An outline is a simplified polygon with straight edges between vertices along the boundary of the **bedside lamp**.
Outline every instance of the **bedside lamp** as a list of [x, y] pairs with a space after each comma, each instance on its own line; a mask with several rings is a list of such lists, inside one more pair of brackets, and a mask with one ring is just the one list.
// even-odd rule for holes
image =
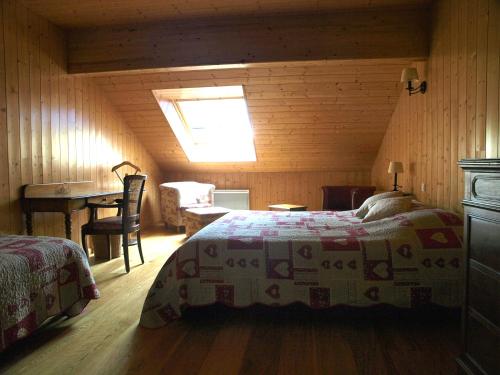
[[393, 191], [398, 191], [397, 176], [398, 173], [403, 173], [404, 171], [402, 162], [396, 161], [391, 161], [389, 165], [388, 172], [390, 174], [394, 173], [394, 187]]

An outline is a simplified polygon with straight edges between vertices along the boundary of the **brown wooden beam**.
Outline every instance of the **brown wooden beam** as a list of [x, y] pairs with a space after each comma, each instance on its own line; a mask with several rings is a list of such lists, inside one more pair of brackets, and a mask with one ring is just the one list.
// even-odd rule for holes
[[394, 10], [382, 9], [353, 12], [341, 12], [325, 14], [274, 16], [233, 19], [202, 20], [180, 23], [168, 22], [142, 25], [106, 27], [87, 29], [73, 29], [68, 32], [68, 68], [70, 73], [92, 73], [116, 71], [170, 68], [234, 64], [335, 59], [368, 59], [401, 57], [412, 58], [427, 58], [429, 50], [429, 15], [427, 9], [410, 9]]

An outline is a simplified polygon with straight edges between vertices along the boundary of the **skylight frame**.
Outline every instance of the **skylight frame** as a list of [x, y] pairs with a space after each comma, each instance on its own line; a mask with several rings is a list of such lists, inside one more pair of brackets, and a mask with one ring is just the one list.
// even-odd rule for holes
[[[189, 161], [195, 163], [228, 163], [257, 162], [253, 129], [243, 86], [218, 86], [211, 87], [156, 90], [152, 91], [163, 113]], [[240, 123], [243, 131], [248, 137], [239, 139], [233, 138], [210, 145], [210, 142], [203, 142], [195, 141], [193, 130], [188, 121], [179, 102], [218, 100], [229, 100], [231, 99], [241, 100], [244, 107], [243, 118]], [[220, 135], [224, 134], [223, 130]]]

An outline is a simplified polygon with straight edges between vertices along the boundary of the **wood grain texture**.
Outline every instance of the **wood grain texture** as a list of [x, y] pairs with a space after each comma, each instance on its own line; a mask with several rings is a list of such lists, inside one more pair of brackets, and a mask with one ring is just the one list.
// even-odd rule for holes
[[[498, 158], [500, 150], [499, 94], [500, 86], [499, 72], [500, 68], [500, 25], [497, 20], [500, 10], [499, 1], [479, 0], [469, 1], [461, 0], [460, 4], [447, 0], [437, 2], [433, 10], [433, 31], [429, 62], [416, 64], [420, 74], [428, 81], [428, 93], [409, 97], [406, 91], [402, 91], [372, 170], [372, 181], [380, 189], [390, 187], [393, 176], [387, 174], [387, 168], [390, 160], [402, 160], [406, 171], [398, 177], [404, 190], [412, 192], [421, 200], [432, 205], [462, 212], [461, 201], [463, 197], [463, 173], [456, 163], [461, 158]], [[421, 183], [426, 184], [426, 192], [421, 191]]]
[[67, 28], [75, 28], [134, 23], [143, 23], [164, 20], [183, 20], [204, 17], [231, 17], [243, 15], [260, 15], [286, 13], [336, 11], [355, 9], [366, 9], [382, 7], [407, 7], [424, 6], [430, 3], [430, 0], [304, 0], [285, 1], [281, 0], [268, 0], [264, 2], [257, 0], [206, 0], [191, 0], [187, 2], [183, 0], [108, 0], [104, 2], [100, 0], [66, 0], [63, 8], [58, 0], [19, 0], [25, 5], [57, 25]]
[[285, 172], [271, 173], [267, 172], [253, 173], [248, 172], [238, 173], [209, 173], [167, 172], [165, 180], [169, 182], [178, 181], [195, 181], [215, 184], [216, 189], [250, 189], [250, 210], [269, 210], [268, 205], [286, 203], [307, 206], [308, 210], [322, 210], [322, 193], [321, 186], [328, 185], [369, 185], [370, 175], [369, 171], [355, 171], [351, 172], [333, 171], [316, 172]]
[[[255, 172], [325, 171], [338, 170], [366, 171], [370, 169], [399, 96], [401, 85], [399, 81], [402, 68], [412, 63], [407, 59], [383, 59], [379, 60], [320, 61], [303, 63], [269, 64], [258, 64], [248, 68], [191, 70], [187, 71], [145, 73], [109, 74], [94, 78], [95, 82], [108, 97], [124, 120], [155, 158], [161, 168], [166, 171]], [[223, 85], [243, 85], [253, 128], [257, 159], [257, 163], [190, 163], [165, 118], [151, 91], [155, 89], [222, 86]]]
[[303, 13], [298, 15], [271, 15], [256, 17], [209, 18], [197, 21], [177, 21], [148, 24], [79, 29], [73, 29], [68, 32], [68, 70], [72, 73], [92, 73], [144, 69], [186, 67], [213, 65], [322, 60], [396, 58], [426, 58], [428, 54], [428, 12], [426, 7], [415, 9], [374, 9], [358, 11], [314, 14]]
[[169, 234], [161, 229], [144, 236], [143, 244], [146, 263], [142, 266], [136, 251], [131, 252], [131, 272], [125, 277], [123, 273], [123, 260], [119, 258], [91, 267], [102, 296], [99, 300], [91, 301], [84, 313], [74, 318], [55, 320], [31, 337], [19, 342], [7, 352], [0, 354], [0, 372], [14, 375], [30, 373], [71, 374], [138, 374], [271, 375], [375, 374], [379, 375], [400, 374], [456, 374], [455, 356], [459, 353], [459, 322], [456, 316], [436, 315], [431, 319], [418, 315], [397, 314], [390, 316], [368, 313], [357, 316], [347, 313], [311, 311], [304, 308], [273, 309], [194, 309], [183, 319], [158, 329], [145, 329], [137, 326], [145, 296], [163, 263], [183, 241], [184, 235]]
[[[22, 233], [24, 229], [19, 200], [21, 186], [25, 184], [71, 181], [94, 180], [96, 189], [113, 190], [121, 187], [121, 183], [111, 172], [111, 166], [125, 159], [141, 166], [150, 178], [144, 204], [144, 222], [155, 223], [159, 217], [157, 201], [157, 186], [161, 181], [161, 172], [150, 155], [96, 85], [88, 78], [70, 76], [65, 71], [66, 61], [63, 32], [15, 1], [0, 1], [0, 228], [0, 232], [11, 233]], [[47, 214], [35, 214], [35, 234], [64, 236], [63, 215]], [[86, 221], [85, 213], [75, 214], [74, 240], [79, 240], [79, 229], [75, 226]]]

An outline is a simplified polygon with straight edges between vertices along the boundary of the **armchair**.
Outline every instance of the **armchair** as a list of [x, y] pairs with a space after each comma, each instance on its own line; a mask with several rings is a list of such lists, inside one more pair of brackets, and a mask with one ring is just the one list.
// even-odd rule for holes
[[185, 209], [193, 208], [214, 207], [214, 195], [215, 185], [195, 182], [191, 181], [184, 182], [176, 182], [164, 183], [160, 185], [161, 214], [163, 220], [167, 226], [175, 226], [179, 232], [181, 226], [185, 226], [184, 215]]
[[353, 210], [359, 208], [366, 199], [372, 196], [376, 189], [374, 186], [322, 186], [323, 194], [323, 210], [331, 210], [338, 211]]

